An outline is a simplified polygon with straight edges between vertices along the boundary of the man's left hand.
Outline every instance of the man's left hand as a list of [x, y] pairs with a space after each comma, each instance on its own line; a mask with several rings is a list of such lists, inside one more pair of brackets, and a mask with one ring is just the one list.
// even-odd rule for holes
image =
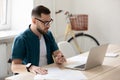
[[61, 51], [57, 51], [54, 53], [54, 57], [53, 55], [55, 63], [60, 65], [66, 62], [66, 60], [64, 56]]

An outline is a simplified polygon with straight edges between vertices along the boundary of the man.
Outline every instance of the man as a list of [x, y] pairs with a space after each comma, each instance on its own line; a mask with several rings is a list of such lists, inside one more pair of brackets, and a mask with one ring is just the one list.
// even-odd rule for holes
[[[25, 71], [32, 72], [36, 74], [47, 74], [47, 70], [41, 66], [43, 66], [53, 63], [55, 61], [56, 64], [62, 64], [67, 61], [66, 60], [63, 55], [58, 49], [58, 47], [51, 32], [48, 29], [50, 28], [50, 24], [53, 20], [50, 16], [50, 10], [42, 5], [34, 7], [31, 14], [32, 22], [30, 26], [29, 24], [29, 28], [15, 38], [12, 50], [12, 64], [11, 68], [14, 74], [15, 73], [20, 73]], [[53, 59], [54, 56], [54, 61]]]

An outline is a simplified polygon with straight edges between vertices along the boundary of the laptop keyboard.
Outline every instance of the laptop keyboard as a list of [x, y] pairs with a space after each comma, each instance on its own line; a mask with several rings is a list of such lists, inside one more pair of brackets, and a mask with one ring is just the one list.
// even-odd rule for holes
[[81, 64], [83, 65], [75, 66], [75, 68], [84, 68], [85, 66], [85, 64]]

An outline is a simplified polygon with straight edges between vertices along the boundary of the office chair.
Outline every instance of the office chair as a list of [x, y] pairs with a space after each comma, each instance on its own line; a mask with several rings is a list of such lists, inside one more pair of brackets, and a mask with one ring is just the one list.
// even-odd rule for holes
[[78, 54], [74, 51], [74, 50], [71, 44], [66, 41], [60, 41], [62, 42], [58, 42], [58, 46], [60, 51], [62, 52], [66, 59], [67, 58], [72, 57]]

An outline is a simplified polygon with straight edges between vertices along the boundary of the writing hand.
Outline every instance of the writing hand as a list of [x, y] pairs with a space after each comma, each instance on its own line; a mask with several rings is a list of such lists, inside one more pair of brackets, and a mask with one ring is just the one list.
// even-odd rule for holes
[[56, 64], [60, 64], [60, 65], [66, 62], [66, 60], [64, 56], [61, 52], [62, 51], [59, 51], [54, 54], [54, 59]]

